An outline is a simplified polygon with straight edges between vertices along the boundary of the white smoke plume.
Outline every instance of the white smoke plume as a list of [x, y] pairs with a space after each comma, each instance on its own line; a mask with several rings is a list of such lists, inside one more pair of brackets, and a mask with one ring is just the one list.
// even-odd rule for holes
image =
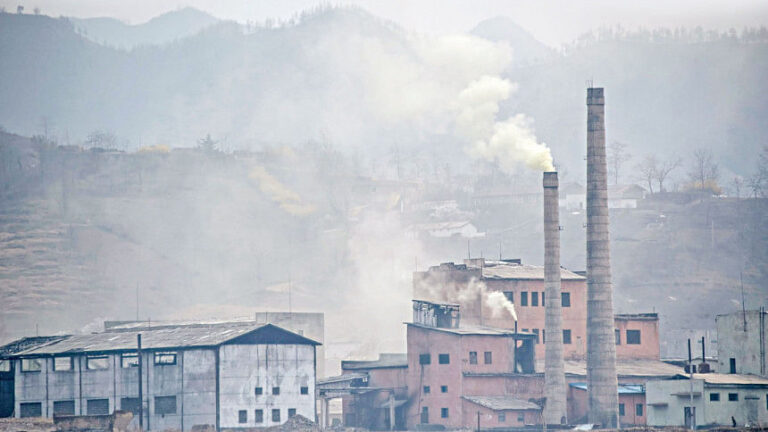
[[505, 311], [511, 315], [514, 321], [518, 320], [516, 312], [513, 303], [508, 300], [502, 292], [495, 291], [487, 294], [485, 298], [485, 303], [492, 311], [493, 316], [497, 317]]

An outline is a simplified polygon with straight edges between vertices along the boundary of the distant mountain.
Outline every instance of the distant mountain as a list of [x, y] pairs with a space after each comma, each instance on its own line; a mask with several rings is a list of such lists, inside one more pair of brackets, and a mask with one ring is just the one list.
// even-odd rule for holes
[[507, 42], [513, 50], [515, 63], [529, 63], [545, 59], [553, 55], [556, 51], [539, 41], [532, 35], [517, 24], [511, 19], [507, 17], [494, 17], [478, 23], [476, 27], [470, 31], [471, 34], [494, 42]]
[[158, 16], [142, 24], [130, 25], [116, 19], [107, 17], [82, 19], [78, 18], [69, 18], [78, 32], [87, 38], [97, 43], [117, 48], [130, 49], [143, 45], [160, 45], [195, 34], [219, 21], [218, 19], [202, 11], [188, 7]]

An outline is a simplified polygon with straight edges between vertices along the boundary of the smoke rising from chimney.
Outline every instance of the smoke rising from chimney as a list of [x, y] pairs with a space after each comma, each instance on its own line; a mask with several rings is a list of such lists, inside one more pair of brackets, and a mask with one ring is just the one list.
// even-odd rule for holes
[[518, 321], [517, 315], [513, 303], [509, 301], [503, 293], [496, 291], [497, 292], [486, 293], [485, 304], [491, 308], [493, 316], [496, 317], [505, 311], [511, 315], [514, 321]]

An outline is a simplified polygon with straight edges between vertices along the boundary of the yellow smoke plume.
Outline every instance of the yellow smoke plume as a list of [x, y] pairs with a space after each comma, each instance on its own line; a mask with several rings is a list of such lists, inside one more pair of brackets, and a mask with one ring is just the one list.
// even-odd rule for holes
[[316, 209], [314, 205], [308, 203], [304, 203], [298, 193], [295, 192], [286, 186], [260, 166], [256, 166], [250, 171], [249, 178], [258, 181], [260, 191], [266, 195], [273, 201], [279, 204], [280, 208], [293, 215], [301, 216], [313, 213]]

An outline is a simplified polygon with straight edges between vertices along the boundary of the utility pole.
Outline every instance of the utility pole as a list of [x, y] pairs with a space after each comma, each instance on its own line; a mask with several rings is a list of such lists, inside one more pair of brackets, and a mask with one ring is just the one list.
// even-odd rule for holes
[[137, 342], [138, 364], [138, 383], [139, 405], [139, 432], [143, 431], [143, 397], [142, 358], [142, 351], [141, 334], [137, 334]]
[[480, 423], [480, 411], [477, 411], [477, 432], [480, 432], [481, 428]]
[[689, 421], [691, 430], [696, 430], [695, 421], [695, 412], [694, 401], [693, 388], [694, 390], [693, 381], [693, 367], [691, 347], [691, 339], [689, 338], [687, 342], [688, 350], [689, 377], [690, 385], [690, 391], [689, 398], [690, 402], [689, 417]]

